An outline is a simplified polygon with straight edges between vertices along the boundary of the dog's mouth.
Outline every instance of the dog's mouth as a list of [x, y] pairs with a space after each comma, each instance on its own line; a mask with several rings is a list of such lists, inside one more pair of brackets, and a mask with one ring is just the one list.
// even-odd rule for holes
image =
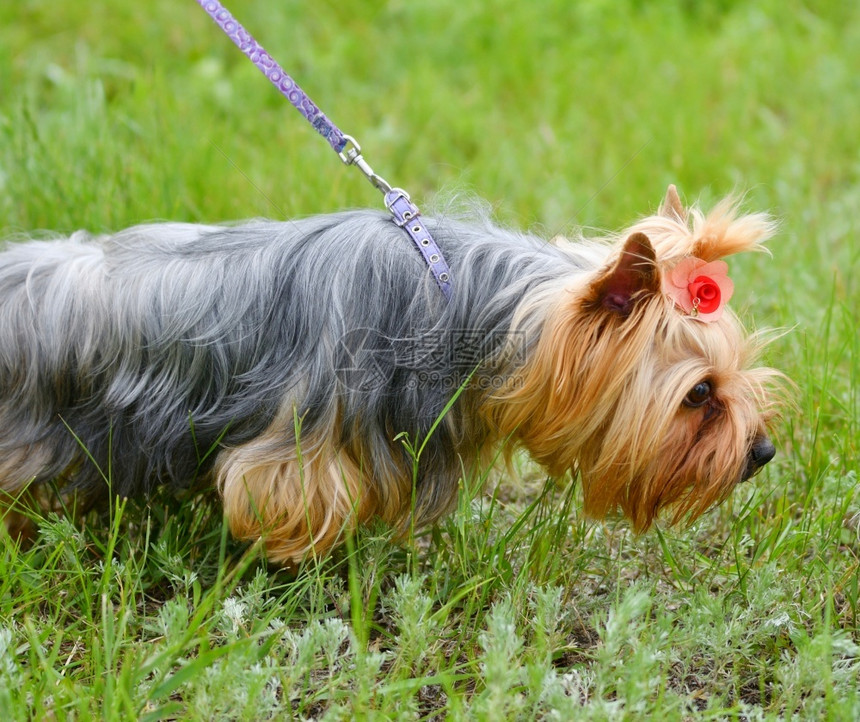
[[774, 446], [770, 439], [764, 435], [759, 435], [753, 442], [747, 455], [746, 465], [743, 473], [741, 477], [741, 481], [747, 481], [754, 477], [764, 466], [774, 458], [776, 451]]

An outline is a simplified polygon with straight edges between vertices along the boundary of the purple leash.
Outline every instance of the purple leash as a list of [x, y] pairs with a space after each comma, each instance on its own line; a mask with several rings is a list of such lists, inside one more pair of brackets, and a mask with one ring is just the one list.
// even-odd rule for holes
[[384, 194], [385, 205], [392, 214], [397, 225], [404, 229], [420, 252], [446, 299], [450, 299], [452, 291], [451, 271], [442, 253], [421, 219], [419, 210], [404, 190], [391, 187], [383, 178], [376, 174], [362, 156], [360, 146], [354, 138], [341, 132], [337, 126], [321, 112], [302, 89], [233, 17], [220, 2], [213, 0], [196, 0], [234, 43], [327, 141], [345, 164], [357, 166], [373, 185]]

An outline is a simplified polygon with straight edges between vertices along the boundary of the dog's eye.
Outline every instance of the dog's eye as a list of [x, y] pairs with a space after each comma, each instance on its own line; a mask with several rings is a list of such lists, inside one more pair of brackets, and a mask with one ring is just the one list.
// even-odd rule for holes
[[702, 381], [694, 386], [689, 392], [684, 400], [684, 405], [694, 409], [702, 406], [710, 400], [712, 389], [711, 384], [707, 381]]

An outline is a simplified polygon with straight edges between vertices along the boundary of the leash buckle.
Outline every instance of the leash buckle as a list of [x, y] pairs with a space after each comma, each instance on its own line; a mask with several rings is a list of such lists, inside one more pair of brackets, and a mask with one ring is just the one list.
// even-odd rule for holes
[[356, 165], [368, 179], [378, 190], [384, 194], [389, 193], [392, 189], [389, 183], [380, 176], [374, 172], [370, 165], [363, 158], [361, 152], [361, 148], [357, 141], [351, 136], [344, 134], [345, 145], [343, 149], [337, 153], [345, 165]]

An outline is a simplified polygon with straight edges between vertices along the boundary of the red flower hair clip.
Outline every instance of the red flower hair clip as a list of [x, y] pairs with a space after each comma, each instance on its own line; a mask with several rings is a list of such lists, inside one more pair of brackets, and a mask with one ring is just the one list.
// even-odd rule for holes
[[693, 318], [705, 322], [717, 321], [722, 315], [724, 306], [732, 296], [734, 288], [733, 283], [728, 276], [728, 265], [723, 261], [706, 262], [693, 256], [680, 261], [669, 273], [663, 275], [663, 290], [683, 311]]

